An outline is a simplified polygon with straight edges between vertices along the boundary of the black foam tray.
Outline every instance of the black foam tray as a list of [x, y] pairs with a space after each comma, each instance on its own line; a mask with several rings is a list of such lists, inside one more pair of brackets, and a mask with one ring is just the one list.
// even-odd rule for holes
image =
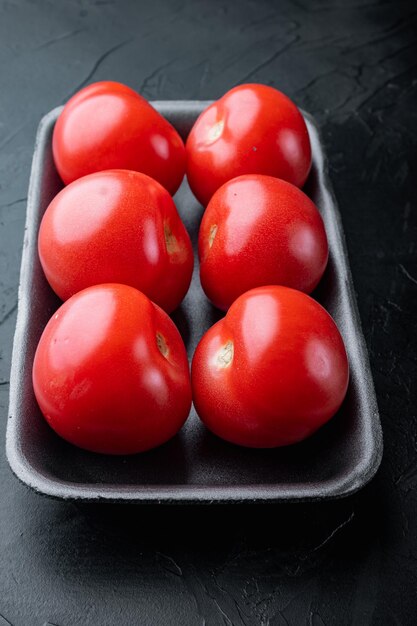
[[[329, 264], [324, 277], [314, 295], [333, 316], [345, 340], [351, 369], [351, 377], [347, 397], [339, 413], [313, 437], [295, 446], [272, 450], [243, 449], [224, 442], [207, 432], [193, 410], [185, 426], [175, 438], [158, 449], [131, 457], [111, 457], [85, 452], [64, 442], [49, 427], [41, 415], [34, 396], [31, 379], [32, 362], [37, 343], [46, 323], [60, 303], [45, 280], [37, 255], [37, 234], [41, 218], [50, 201], [63, 186], [53, 164], [51, 145], [53, 127], [62, 108], [56, 108], [41, 120], [37, 136], [30, 181], [20, 281], [18, 312], [12, 362], [9, 415], [7, 430], [7, 456], [12, 469], [19, 479], [40, 493], [66, 499], [148, 502], [176, 502], [199, 503], [254, 501], [286, 501], [315, 500], [345, 496], [358, 490], [372, 478], [380, 463], [382, 452], [382, 436], [373, 383], [355, 299], [340, 216], [327, 173], [326, 162], [317, 126], [313, 118], [304, 112], [313, 149], [313, 168], [304, 189], [317, 205], [324, 219], [330, 250]], [[183, 336], [190, 358], [200, 337], [221, 315], [209, 304], [200, 287], [197, 262], [191, 287], [182, 305], [172, 316]], [[167, 101], [152, 103], [178, 130], [185, 139], [197, 115], [210, 103], [199, 101]], [[184, 182], [175, 198], [182, 218], [192, 238], [195, 250], [202, 210]]]

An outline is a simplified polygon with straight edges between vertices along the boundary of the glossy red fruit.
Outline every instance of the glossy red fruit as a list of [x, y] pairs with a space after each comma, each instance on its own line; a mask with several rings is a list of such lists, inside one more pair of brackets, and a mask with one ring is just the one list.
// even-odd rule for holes
[[260, 448], [270, 448], [299, 442], [309, 436], [330, 419], [340, 408], [347, 390], [349, 374], [347, 356], [342, 338], [332, 318], [316, 301], [299, 291], [279, 286], [267, 286], [254, 289], [240, 296], [230, 308], [225, 318], [216, 323], [202, 338], [195, 352], [192, 365], [192, 383], [194, 404], [201, 419], [212, 432], [225, 440], [244, 446]]
[[261, 174], [273, 176], [283, 179], [299, 187], [304, 185], [311, 167], [311, 150], [307, 127], [300, 112], [294, 103], [284, 94], [269, 86], [257, 84], [243, 84], [229, 91], [221, 98], [208, 107], [199, 117], [193, 127], [186, 142], [187, 160], [187, 178], [194, 195], [205, 207], [217, 188], [229, 180], [244, 174]]
[[170, 312], [178, 306], [187, 292], [192, 275], [193, 257], [191, 242], [170, 195], [159, 183], [144, 174], [126, 170], [108, 170], [81, 178], [64, 188], [52, 201], [45, 213], [40, 226], [38, 246], [41, 263], [49, 283], [61, 299], [65, 300], [77, 292], [91, 285], [109, 282], [116, 282], [130, 285], [142, 291], [166, 311]]
[[328, 257], [328, 243], [322, 219], [314, 203], [298, 188], [280, 179], [262, 175], [244, 175], [227, 182], [215, 192], [207, 207], [202, 219], [199, 236], [200, 276], [203, 288], [207, 296], [217, 307], [226, 310], [239, 295], [254, 287], [275, 284], [293, 287], [309, 294], [316, 287], [324, 272]]
[[46, 326], [36, 351], [33, 368], [33, 381], [35, 394], [42, 412], [49, 424], [58, 434], [69, 442], [90, 451], [112, 454], [130, 454], [150, 449], [163, 443], [175, 435], [187, 418], [191, 403], [191, 391], [188, 364], [184, 345], [177, 329], [169, 317], [145, 296], [134, 288], [125, 285], [107, 284], [92, 287], [78, 293], [61, 306]]
[[185, 149], [182, 139], [172, 125], [165, 119], [139, 94], [125, 85], [116, 82], [105, 81], [92, 84], [80, 90], [66, 104], [55, 125], [53, 136], [53, 154], [56, 167], [63, 181], [67, 184], [81, 177], [94, 172], [115, 168], [135, 170], [147, 174], [159, 182], [172, 194], [176, 192], [183, 178], [185, 171]]

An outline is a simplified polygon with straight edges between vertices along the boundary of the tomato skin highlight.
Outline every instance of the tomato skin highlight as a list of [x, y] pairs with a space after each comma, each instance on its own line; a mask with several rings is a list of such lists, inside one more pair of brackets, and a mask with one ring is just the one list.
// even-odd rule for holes
[[162, 184], [172, 195], [177, 191], [185, 172], [185, 149], [183, 141], [173, 126], [152, 107], [147, 100], [125, 85], [110, 81], [101, 81], [85, 87], [75, 94], [66, 104], [56, 123], [53, 134], [53, 157], [59, 174], [65, 184], [91, 173], [109, 169], [130, 169], [149, 175]]
[[175, 435], [186, 420], [191, 406], [191, 389], [188, 363], [184, 344], [172, 320], [145, 296], [134, 288], [125, 285], [107, 284], [92, 287], [78, 293], [61, 306], [48, 323], [38, 344], [33, 365], [33, 386], [38, 403], [49, 425], [65, 440], [86, 450], [109, 454], [131, 454], [144, 451], [160, 445]]
[[311, 166], [311, 149], [307, 126], [298, 108], [289, 98], [279, 91], [269, 86], [258, 84], [244, 84], [231, 89], [221, 98], [209, 106], [197, 119], [186, 141], [187, 162], [186, 167], [187, 179], [194, 194], [202, 205], [206, 206], [216, 190], [227, 181], [244, 174], [262, 174], [281, 178], [301, 188], [307, 179]]
[[346, 394], [349, 377], [348, 359], [342, 338], [332, 318], [316, 301], [299, 291], [280, 286], [265, 286], [248, 291], [235, 301], [224, 318], [207, 331], [197, 346], [192, 363], [192, 383], [194, 404], [200, 418], [209, 430], [225, 440], [243, 446], [258, 448], [270, 448], [292, 444], [307, 438], [330, 419], [339, 409]]
[[199, 235], [200, 281], [207, 296], [219, 309], [226, 310], [239, 295], [255, 287], [276, 284], [291, 287], [309, 294], [315, 289], [325, 270], [328, 258], [328, 244], [323, 221], [314, 203], [298, 188], [280, 179], [262, 175], [244, 175], [227, 182], [214, 194], [203, 215]]
[[94, 284], [113, 282], [128, 284], [142, 291], [167, 312], [171, 312], [180, 304], [190, 285], [193, 266], [193, 253], [189, 236], [179, 216], [172, 198], [160, 184], [144, 174], [126, 170], [107, 170], [78, 179], [66, 187], [52, 200], [43, 217], [39, 231], [38, 248], [42, 266], [49, 283], [61, 299], [65, 300], [79, 291]]

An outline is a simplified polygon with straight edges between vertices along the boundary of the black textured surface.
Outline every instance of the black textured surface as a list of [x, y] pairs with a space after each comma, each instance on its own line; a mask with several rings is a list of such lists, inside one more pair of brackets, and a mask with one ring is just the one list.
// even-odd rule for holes
[[[56, 108], [44, 117], [39, 126], [30, 180], [19, 292], [19, 300], [10, 379], [10, 397], [6, 443], [7, 458], [17, 477], [40, 493], [67, 499], [161, 502], [211, 503], [215, 502], [311, 500], [339, 497], [354, 493], [373, 477], [381, 460], [382, 440], [379, 416], [364, 338], [360, 326], [339, 211], [332, 193], [318, 128], [313, 118], [305, 113], [312, 149], [312, 168], [304, 189], [316, 204], [323, 218], [329, 245], [329, 261], [325, 273], [314, 295], [333, 317], [344, 339], [350, 365], [350, 383], [342, 408], [326, 427], [301, 444], [277, 450], [249, 450], [228, 444], [211, 435], [202, 424], [193, 408], [185, 425], [174, 439], [159, 449], [128, 457], [111, 457], [85, 452], [65, 443], [48, 427], [41, 414], [34, 396], [32, 381], [32, 363], [41, 332], [60, 303], [45, 279], [39, 260], [37, 243], [39, 224], [49, 203], [63, 186], [55, 169], [52, 156], [52, 133], [55, 122], [62, 108]], [[172, 316], [182, 334], [190, 361], [200, 338], [221, 316], [204, 295], [200, 284], [197, 244], [202, 211], [185, 180], [175, 197], [176, 205], [191, 237], [195, 258], [194, 274], [187, 296]], [[153, 101], [154, 106], [173, 124], [185, 140], [196, 118], [207, 107], [208, 101]]]
[[[283, 624], [414, 624], [417, 607], [417, 431], [415, 382], [416, 374], [416, 190], [417, 132], [416, 11], [411, 2], [273, 0], [188, 2], [161, 0], [150, 2], [60, 2], [0, 1], [0, 322], [0, 403], [3, 420], [0, 450], [0, 623], [18, 626], [53, 624], [60, 626], [131, 624], [162, 625]], [[360, 493], [342, 501], [325, 504], [158, 508], [137, 506], [77, 505], [41, 498], [17, 482], [3, 455], [11, 345], [14, 326], [27, 185], [37, 123], [44, 113], [69, 97], [77, 88], [91, 80], [120, 79], [153, 99], [214, 98], [238, 82], [255, 80], [279, 86], [320, 121], [331, 166], [331, 176], [341, 210], [361, 316], [371, 360], [384, 433], [384, 458], [376, 478]]]

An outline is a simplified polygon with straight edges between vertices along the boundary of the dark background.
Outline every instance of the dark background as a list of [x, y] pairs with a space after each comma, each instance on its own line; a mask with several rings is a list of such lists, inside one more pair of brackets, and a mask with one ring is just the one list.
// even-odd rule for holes
[[[0, 0], [0, 406], [2, 422], [0, 446], [0, 626], [83, 625], [242, 625], [415, 624], [417, 608], [417, 458], [416, 377], [417, 249], [416, 201], [417, 127], [417, 12], [410, 2], [379, 2], [352, 0], [213, 1], [153, 0], [148, 2]], [[37, 123], [45, 112], [67, 100], [80, 86], [100, 79], [122, 80], [150, 99], [217, 98], [236, 83], [252, 81], [278, 86], [319, 120], [329, 158], [331, 175], [342, 214], [358, 301], [372, 366], [384, 433], [385, 454], [377, 477], [361, 493], [342, 501], [315, 505], [186, 507], [142, 507], [62, 503], [37, 496], [19, 483], [8, 468], [4, 452], [11, 347], [16, 315], [18, 279], [29, 173]]]

